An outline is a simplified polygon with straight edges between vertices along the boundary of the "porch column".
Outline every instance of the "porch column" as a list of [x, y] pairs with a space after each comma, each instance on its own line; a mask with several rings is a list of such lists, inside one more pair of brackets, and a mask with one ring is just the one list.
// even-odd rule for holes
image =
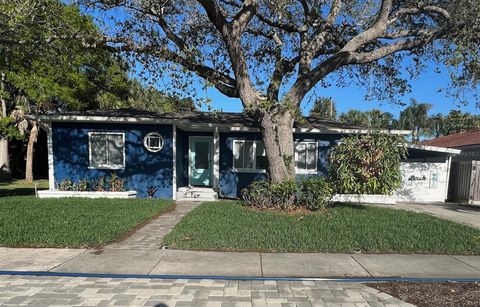
[[215, 127], [214, 132], [214, 147], [213, 168], [213, 186], [214, 190], [218, 190], [219, 184], [219, 161], [220, 155], [219, 146], [220, 144], [218, 127]]
[[172, 134], [172, 150], [173, 170], [173, 174], [172, 179], [173, 177], [172, 188], [172, 196], [173, 200], [176, 200], [177, 190], [177, 186], [176, 167], [176, 137], [177, 127], [176, 125], [172, 125], [173, 129]]
[[452, 160], [452, 156], [448, 156], [446, 163], [447, 164], [446, 181], [445, 186], [446, 184], [445, 194], [445, 198], [444, 196], [445, 202], [448, 198], [449, 186], [450, 179], [450, 175]]
[[54, 167], [53, 144], [52, 131], [52, 123], [48, 121], [48, 124], [46, 128], [47, 136], [47, 141], [48, 161], [48, 166], [49, 186], [49, 190], [51, 191], [55, 190], [55, 186]]

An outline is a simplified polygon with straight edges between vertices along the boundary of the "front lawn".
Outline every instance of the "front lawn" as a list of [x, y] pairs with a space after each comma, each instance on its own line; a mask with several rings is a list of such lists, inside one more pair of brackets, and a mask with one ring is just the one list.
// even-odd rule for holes
[[174, 203], [170, 201], [153, 199], [93, 199], [73, 198], [51, 199], [40, 199], [32, 197], [18, 197], [0, 197], [0, 246], [16, 247], [20, 246], [41, 247], [87, 247], [100, 246], [118, 238], [148, 219], [173, 207]]
[[204, 203], [185, 216], [182, 220], [164, 240], [164, 244], [172, 248], [198, 250], [305, 252], [330, 252], [401, 253], [466, 254], [480, 254], [480, 230], [423, 214], [394, 209], [365, 206], [336, 206], [329, 209], [327, 213], [311, 213], [290, 215], [279, 213], [253, 211], [237, 202]]

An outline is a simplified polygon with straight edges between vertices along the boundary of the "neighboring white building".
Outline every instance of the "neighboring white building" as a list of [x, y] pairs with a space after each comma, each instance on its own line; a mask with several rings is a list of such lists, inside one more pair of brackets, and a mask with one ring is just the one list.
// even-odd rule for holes
[[460, 154], [462, 150], [441, 147], [421, 145], [408, 144], [408, 158], [401, 162], [402, 188], [396, 192], [397, 201], [420, 202], [444, 202], [448, 196], [448, 188], [452, 157]]

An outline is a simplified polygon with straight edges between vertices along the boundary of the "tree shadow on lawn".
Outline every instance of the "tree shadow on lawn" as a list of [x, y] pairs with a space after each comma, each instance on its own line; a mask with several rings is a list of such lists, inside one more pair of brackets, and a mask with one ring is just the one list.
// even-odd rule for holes
[[34, 188], [24, 188], [6, 189], [2, 189], [0, 186], [0, 197], [4, 197], [21, 196], [35, 196], [35, 192]]

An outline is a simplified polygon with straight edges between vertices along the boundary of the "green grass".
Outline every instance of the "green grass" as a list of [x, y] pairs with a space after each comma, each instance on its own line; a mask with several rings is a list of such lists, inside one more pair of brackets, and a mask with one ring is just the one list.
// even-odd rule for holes
[[35, 185], [37, 185], [37, 189], [40, 190], [44, 189], [48, 189], [48, 180], [45, 179], [41, 180], [36, 180], [31, 183], [27, 183], [23, 180], [14, 180], [7, 182], [0, 182], [0, 197], [10, 196], [31, 195], [31, 196], [35, 195]]
[[174, 206], [172, 201], [149, 199], [88, 199], [78, 198], [44, 199], [22, 196], [0, 198], [0, 246], [17, 247], [21, 246], [38, 247], [87, 247], [100, 246], [118, 238], [149, 218]]
[[402, 253], [463, 254], [480, 254], [480, 230], [423, 214], [393, 209], [368, 206], [336, 206], [329, 209], [327, 213], [312, 213], [291, 215], [268, 212], [258, 212], [242, 206], [239, 202], [226, 202], [205, 203], [186, 215], [182, 220], [163, 241], [169, 248], [198, 250], [309, 252], [329, 252]]

